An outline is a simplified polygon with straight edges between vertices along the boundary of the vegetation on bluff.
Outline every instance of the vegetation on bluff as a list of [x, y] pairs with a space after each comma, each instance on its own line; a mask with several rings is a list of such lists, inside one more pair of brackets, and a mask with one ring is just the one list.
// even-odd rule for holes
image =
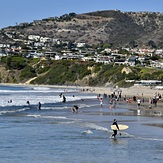
[[47, 84], [51, 85], [56, 84], [63, 85], [67, 84], [68, 85], [99, 86], [103, 86], [107, 84], [117, 85], [121, 86], [128, 86], [134, 83], [125, 83], [126, 80], [163, 80], [163, 74], [161, 69], [148, 68], [142, 67], [126, 67], [131, 70], [128, 72], [125, 70], [126, 66], [124, 65], [119, 65], [113, 64], [106, 65], [102, 63], [89, 62], [75, 61], [62, 60], [58, 61], [47, 60], [37, 59], [30, 59], [19, 57], [14, 57], [12, 56], [8, 57], [1, 57], [0, 68], [1, 66], [0, 82], [7, 83], [24, 83], [31, 79], [31, 84]]

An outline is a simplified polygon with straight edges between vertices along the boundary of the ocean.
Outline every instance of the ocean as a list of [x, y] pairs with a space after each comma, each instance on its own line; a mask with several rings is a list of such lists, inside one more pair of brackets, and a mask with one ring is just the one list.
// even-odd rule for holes
[[[83, 91], [78, 87], [74, 88], [70, 87], [65, 88], [61, 87], [38, 86], [0, 85], [0, 133], [1, 137], [0, 142], [0, 163], [132, 163], [159, 163], [163, 161], [163, 128], [149, 124], [162, 124], [163, 120], [162, 117], [151, 117], [136, 115], [131, 111], [129, 109], [129, 104], [120, 101], [116, 103], [116, 107], [111, 109], [109, 107], [109, 97], [103, 98], [103, 105], [101, 109], [97, 94], [88, 92], [87, 90]], [[116, 139], [110, 138], [112, 131], [110, 127], [115, 117], [119, 124], [124, 124], [129, 126], [128, 130], [119, 131]], [[72, 113], [71, 108], [76, 104], [79, 108], [77, 113]], [[41, 110], [38, 109], [38, 103], [41, 102]], [[66, 98], [66, 102], [63, 102], [63, 94]]]

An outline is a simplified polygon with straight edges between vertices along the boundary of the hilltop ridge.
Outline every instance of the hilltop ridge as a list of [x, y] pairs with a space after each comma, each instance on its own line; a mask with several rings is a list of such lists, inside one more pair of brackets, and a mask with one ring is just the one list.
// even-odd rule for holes
[[2, 44], [6, 43], [13, 44], [19, 44], [23, 46], [27, 41], [29, 35], [37, 35], [74, 43], [78, 43], [83, 42], [91, 46], [102, 44], [110, 44], [111, 47], [128, 47], [132, 48], [137, 47], [144, 47], [159, 48], [163, 48], [163, 34], [162, 36], [163, 28], [163, 14], [156, 12], [122, 12], [118, 10], [107, 10], [105, 11], [99, 11], [80, 14], [72, 13], [66, 14], [59, 17], [53, 17], [47, 18], [40, 20], [35, 20], [30, 23], [22, 23], [18, 25], [14, 26], [7, 27], [0, 30], [0, 43]]

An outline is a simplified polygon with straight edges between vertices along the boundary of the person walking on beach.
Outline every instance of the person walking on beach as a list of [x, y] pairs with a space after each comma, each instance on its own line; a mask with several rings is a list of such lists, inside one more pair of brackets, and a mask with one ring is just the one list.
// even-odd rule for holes
[[[114, 118], [113, 123], [112, 125], [116, 125], [116, 126], [119, 131], [118, 123], [117, 125], [117, 120], [115, 119]], [[117, 132], [117, 130], [113, 130], [114, 133], [110, 136], [116, 138]]]

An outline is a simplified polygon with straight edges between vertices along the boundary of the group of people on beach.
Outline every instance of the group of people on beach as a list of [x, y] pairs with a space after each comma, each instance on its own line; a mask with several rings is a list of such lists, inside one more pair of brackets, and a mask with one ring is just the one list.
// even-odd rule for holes
[[99, 99], [100, 103], [100, 108], [104, 107], [103, 106], [103, 99], [106, 99], [108, 96], [109, 100], [110, 107], [108, 108], [113, 109], [111, 108], [116, 108], [117, 101], [121, 101], [121, 93], [118, 93], [118, 95], [114, 94], [116, 93], [114, 92], [110, 95], [108, 95], [104, 93], [102, 98], [101, 94], [98, 94], [97, 99]]
[[[117, 132], [119, 129], [117, 122], [116, 118], [115, 120], [114, 118], [112, 125], [116, 125], [117, 129], [118, 130], [113, 130], [113, 135], [112, 133], [111, 137], [116, 138]], [[110, 99], [110, 103], [113, 103], [113, 99], [115, 101], [119, 100], [121, 97], [121, 93], [120, 96], [119, 95], [117, 100], [117, 97], [114, 93], [108, 96]], [[104, 98], [107, 98], [107, 94], [104, 94], [103, 97], [103, 98], [102, 98], [100, 94], [99, 93], [98, 98], [100, 101], [100, 106], [102, 109], [103, 105], [103, 99]], [[77, 105], [73, 105], [71, 109], [72, 112], [74, 113], [78, 113], [79, 106]], [[63, 102], [64, 103], [66, 102], [66, 98], [64, 94], [63, 96], [62, 92], [59, 96], [61, 96], [59, 97], [63, 99], [62, 103]], [[38, 107], [37, 105], [38, 110], [41, 110], [41, 102], [38, 102]], [[30, 102], [29, 101], [25, 102], [30, 106]], [[110, 108], [112, 108], [111, 106]]]
[[[137, 109], [140, 109], [142, 105], [142, 103], [148, 102], [148, 100], [144, 98], [143, 92], [141, 95], [136, 94], [138, 95], [133, 95], [132, 97], [128, 97], [125, 95], [122, 99], [122, 92], [113, 92], [109, 95], [107, 95], [105, 92], [103, 95], [99, 94], [98, 93], [97, 98], [100, 102], [100, 108], [103, 108], [103, 104], [104, 98], [105, 100], [108, 96], [109, 101], [108, 100], [109, 107], [110, 109], [115, 108], [116, 108], [116, 105], [118, 101], [123, 101], [129, 104], [133, 102], [133, 103], [137, 104]], [[149, 98], [149, 107], [146, 108], [152, 108], [152, 106], [157, 107], [158, 100], [159, 102], [162, 98], [161, 94], [156, 92], [157, 93], [154, 93], [152, 98]]]

